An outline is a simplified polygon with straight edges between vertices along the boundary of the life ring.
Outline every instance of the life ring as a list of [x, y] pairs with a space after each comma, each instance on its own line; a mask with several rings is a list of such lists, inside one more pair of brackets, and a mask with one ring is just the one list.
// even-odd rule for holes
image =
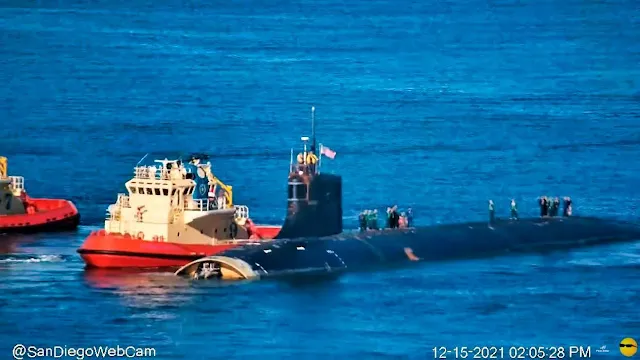
[[144, 234], [141, 230], [137, 235], [137, 238], [141, 240], [145, 239], [144, 238]]
[[229, 228], [230, 230], [230, 235], [232, 239], [235, 239], [238, 233], [238, 226], [235, 221], [231, 223]]

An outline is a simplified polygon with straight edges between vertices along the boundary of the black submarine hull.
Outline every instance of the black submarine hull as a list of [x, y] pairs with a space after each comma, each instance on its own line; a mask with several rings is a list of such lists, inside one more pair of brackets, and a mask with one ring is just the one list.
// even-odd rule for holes
[[[287, 214], [282, 228], [275, 240], [246, 244], [210, 257], [199, 259], [182, 267], [175, 274], [199, 278], [250, 279], [305, 274], [323, 274], [406, 264], [421, 261], [435, 261], [487, 257], [518, 253], [544, 252], [640, 239], [640, 228], [639, 224], [589, 217], [549, 217], [514, 220], [497, 220], [492, 223], [467, 223], [400, 229], [390, 229], [360, 232], [343, 232], [342, 213], [342, 179], [339, 175], [321, 173], [315, 163], [290, 164], [288, 177], [288, 199]], [[315, 136], [311, 152], [315, 154]]]
[[254, 279], [305, 274], [331, 273], [388, 267], [422, 261], [439, 261], [491, 257], [503, 255], [546, 252], [636, 240], [640, 240], [640, 228], [639, 224], [589, 217], [555, 217], [512, 220], [498, 220], [490, 226], [486, 223], [467, 223], [400, 229], [373, 230], [362, 232], [347, 232], [331, 236], [273, 240], [265, 243], [247, 245], [229, 250], [214, 256], [196, 260], [177, 271], [176, 275], [188, 275], [196, 278], [201, 277], [203, 265], [215, 270], [215, 276], [227, 279]]

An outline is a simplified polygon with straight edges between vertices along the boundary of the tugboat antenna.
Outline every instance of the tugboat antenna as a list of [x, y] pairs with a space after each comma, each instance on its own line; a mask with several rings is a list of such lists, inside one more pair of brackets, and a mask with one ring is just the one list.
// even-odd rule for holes
[[310, 150], [311, 153], [316, 154], [316, 145], [315, 126], [315, 106], [312, 106], [311, 110], [312, 134], [312, 142]]
[[150, 154], [148, 153], [146, 154], [140, 159], [136, 165], [137, 168], [141, 162]]

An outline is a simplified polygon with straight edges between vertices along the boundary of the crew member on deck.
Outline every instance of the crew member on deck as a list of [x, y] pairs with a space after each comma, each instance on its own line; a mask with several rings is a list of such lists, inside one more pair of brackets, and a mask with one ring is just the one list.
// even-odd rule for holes
[[362, 232], [366, 230], [367, 223], [366, 220], [365, 215], [365, 211], [361, 211], [361, 212], [359, 215], [359, 219], [360, 231]]
[[514, 220], [518, 220], [518, 216], [517, 205], [515, 199], [511, 199], [510, 207], [511, 209], [511, 219]]
[[543, 217], [547, 216], [548, 212], [548, 202], [546, 196], [542, 196], [539, 198], [540, 210], [540, 216]]
[[399, 223], [398, 227], [402, 228], [406, 228], [407, 227], [407, 223], [406, 216], [405, 212], [401, 212], [400, 216], [399, 217]]
[[563, 216], [566, 217], [571, 216], [571, 199], [568, 197], [564, 197], [564, 203]]
[[371, 216], [372, 216], [371, 223], [371, 229], [376, 230], [378, 230], [378, 214], [377, 209], [374, 209]]
[[308, 152], [306, 156], [306, 163], [308, 167], [310, 173], [315, 174], [316, 170], [316, 166], [318, 159], [318, 157], [312, 152]]
[[553, 201], [553, 216], [557, 216], [559, 211], [560, 203], [559, 198], [557, 197], [555, 197]]
[[407, 227], [412, 227], [413, 225], [413, 215], [412, 208], [408, 208], [407, 213]]
[[387, 212], [387, 228], [392, 228], [392, 211], [390, 207], [387, 207], [386, 214]]
[[489, 224], [493, 224], [495, 219], [495, 209], [494, 204], [492, 200], [489, 200]]
[[538, 205], [540, 208], [540, 217], [543, 217], [544, 215], [544, 204], [542, 200], [542, 196], [541, 195], [538, 199]]
[[397, 210], [397, 205], [394, 205], [391, 209], [391, 228], [398, 228], [399, 226], [399, 216], [400, 216]]

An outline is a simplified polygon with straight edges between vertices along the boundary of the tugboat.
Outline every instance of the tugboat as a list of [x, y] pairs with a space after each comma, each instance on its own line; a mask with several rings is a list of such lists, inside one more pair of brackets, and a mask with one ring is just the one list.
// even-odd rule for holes
[[134, 176], [125, 184], [128, 194], [118, 194], [116, 203], [108, 206], [104, 229], [92, 232], [77, 251], [89, 268], [163, 268], [178, 267], [196, 259], [214, 254], [244, 244], [272, 238], [279, 232], [281, 226], [257, 226], [250, 220], [248, 206], [234, 205], [232, 187], [225, 184], [213, 174], [207, 155], [193, 153], [185, 164], [180, 160], [155, 160], [152, 166], [139, 166], [140, 162], [134, 168]]
[[65, 231], [77, 228], [80, 218], [78, 210], [71, 201], [60, 199], [30, 198], [24, 188], [24, 178], [20, 176], [8, 176], [8, 162], [6, 157], [0, 157], [0, 233], [31, 233], [45, 231]]

